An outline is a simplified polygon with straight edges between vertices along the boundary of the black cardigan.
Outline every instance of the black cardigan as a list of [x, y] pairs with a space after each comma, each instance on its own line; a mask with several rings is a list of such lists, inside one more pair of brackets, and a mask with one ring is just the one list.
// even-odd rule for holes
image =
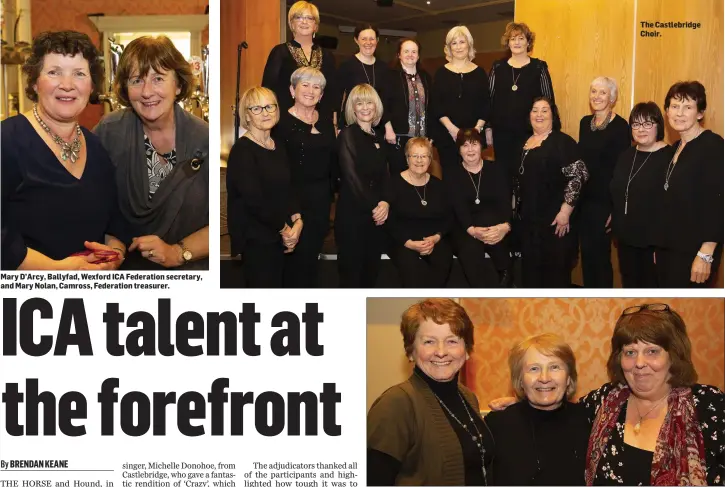
[[[390, 77], [389, 100], [389, 106], [385, 107], [389, 114], [387, 118], [391, 123], [396, 134], [407, 134], [409, 131], [409, 123], [408, 119], [409, 107], [409, 90], [405, 72], [399, 65], [398, 68], [391, 71]], [[418, 69], [417, 73], [420, 77], [424, 88], [425, 104], [425, 133], [429, 136], [430, 115], [429, 110], [431, 97], [432, 79], [430, 75], [422, 69]]]

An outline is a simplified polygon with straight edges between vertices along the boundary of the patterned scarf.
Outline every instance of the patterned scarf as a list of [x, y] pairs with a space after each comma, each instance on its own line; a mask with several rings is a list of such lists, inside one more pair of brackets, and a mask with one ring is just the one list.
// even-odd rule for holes
[[[676, 388], [671, 391], [667, 400], [669, 409], [657, 439], [651, 470], [651, 485], [706, 485], [705, 456], [702, 434], [699, 428], [691, 388]], [[593, 485], [594, 480], [599, 463], [623, 406], [631, 393], [629, 387], [621, 385], [609, 393], [597, 413], [592, 429], [587, 452], [588, 462], [585, 477], [587, 485]]]

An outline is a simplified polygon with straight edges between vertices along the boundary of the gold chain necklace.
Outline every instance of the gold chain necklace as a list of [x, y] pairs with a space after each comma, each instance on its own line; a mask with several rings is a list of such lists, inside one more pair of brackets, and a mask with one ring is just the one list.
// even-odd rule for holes
[[662, 398], [651, 408], [643, 415], [640, 413], [638, 405], [635, 402], [635, 407], [636, 411], [639, 416], [639, 419], [636, 423], [633, 428], [635, 435], [639, 434], [641, 427], [642, 420], [651, 413], [654, 409], [660, 405], [663, 400], [667, 399], [668, 395], [666, 395]]
[[33, 113], [35, 118], [38, 123], [61, 149], [61, 158], [63, 162], [69, 160], [73, 165], [80, 157], [80, 153], [82, 145], [81, 140], [81, 130], [79, 124], [76, 122], [75, 130], [76, 134], [74, 139], [69, 143], [53, 132], [50, 128], [42, 119], [39, 115], [37, 108], [37, 104], [34, 104], [33, 109]]

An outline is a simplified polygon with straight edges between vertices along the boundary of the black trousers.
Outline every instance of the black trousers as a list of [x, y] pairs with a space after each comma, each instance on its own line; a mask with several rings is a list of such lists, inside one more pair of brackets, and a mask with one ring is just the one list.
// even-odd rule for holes
[[442, 239], [435, 246], [433, 252], [425, 257], [416, 252], [400, 245], [396, 245], [390, 249], [390, 257], [398, 270], [403, 287], [410, 288], [439, 288], [446, 287], [452, 264], [453, 254], [451, 246], [447, 239]]
[[[486, 288], [499, 287], [500, 278], [497, 271], [502, 271], [511, 267], [511, 261], [509, 251], [505, 240], [495, 245], [488, 245], [472, 237], [461, 229], [457, 229], [452, 233], [454, 249], [467, 281], [472, 288]], [[490, 258], [486, 258], [487, 253]]]
[[292, 253], [285, 254], [284, 277], [284, 288], [312, 288], [318, 286], [319, 266], [319, 254], [322, 249], [324, 239], [329, 229], [329, 203], [326, 208], [312, 214], [306, 213], [304, 219], [304, 225], [297, 245]]
[[619, 261], [619, 267], [622, 280], [622, 286], [625, 288], [654, 288], [658, 287], [657, 271], [654, 261], [654, 247], [637, 247], [618, 242], [617, 250]]
[[341, 288], [369, 288], [375, 286], [379, 272], [385, 240], [384, 226], [376, 226], [370, 215], [365, 219], [348, 215], [340, 211], [336, 214], [335, 227], [335, 236], [338, 249], [338, 263], [339, 283]]
[[595, 201], [582, 201], [578, 209], [578, 228], [581, 251], [581, 259], [584, 287], [591, 288], [613, 288], [613, 273], [611, 261], [611, 234], [606, 232], [605, 223], [611, 212], [609, 205], [602, 204]]
[[687, 253], [672, 249], [667, 249], [659, 247], [655, 249], [656, 259], [656, 267], [659, 286], [665, 288], [697, 288], [710, 287], [717, 271], [719, 269], [722, 252], [721, 246], [719, 244], [713, 257], [714, 261], [711, 265], [711, 274], [705, 283], [698, 284], [690, 280], [692, 263], [696, 257], [696, 253]]
[[492, 131], [493, 133], [494, 153], [495, 159], [500, 165], [506, 169], [508, 176], [506, 179], [510, 191], [513, 186], [513, 178], [520, 165], [519, 153], [523, 144], [529, 136], [525, 131], [516, 131], [504, 128], [498, 128], [494, 127]]
[[571, 271], [573, 267], [576, 247], [576, 234], [570, 232], [563, 237], [559, 237], [554, 234], [554, 227], [542, 223], [538, 224], [523, 222], [517, 222], [521, 226], [520, 241], [522, 256], [522, 274], [523, 288], [571, 288]]
[[246, 282], [246, 287], [251, 288], [281, 288], [283, 284], [285, 261], [284, 247], [281, 242], [269, 243], [263, 243], [252, 241], [247, 241], [242, 254], [244, 275]]

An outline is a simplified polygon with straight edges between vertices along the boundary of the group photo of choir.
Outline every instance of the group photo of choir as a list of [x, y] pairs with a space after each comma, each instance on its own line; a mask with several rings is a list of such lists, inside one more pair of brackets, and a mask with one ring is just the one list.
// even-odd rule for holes
[[722, 299], [550, 298], [499, 299], [473, 298], [446, 299], [367, 298], [367, 485], [651, 485], [656, 486], [725, 485], [725, 406], [722, 333], [725, 308]]
[[[593, 78], [575, 80], [588, 94], [588, 106], [577, 107], [574, 115], [545, 59], [534, 57], [537, 25], [517, 21], [507, 23], [499, 35], [504, 56], [485, 68], [475, 63], [477, 42], [466, 25], [454, 25], [438, 42], [446, 62], [430, 73], [422, 65], [423, 46], [417, 37], [386, 38], [385, 47], [395, 57], [388, 63], [376, 54], [383, 41], [377, 25], [359, 23], [352, 33], [357, 52], [339, 62], [317, 37], [321, 12], [313, 2], [297, 1], [285, 13], [291, 37], [268, 52], [262, 75], [242, 91], [237, 110], [243, 133], [230, 148], [224, 177], [230, 256], [240, 258], [242, 272], [221, 285], [258, 288], [301, 287], [487, 287], [572, 288], [575, 266], [583, 287], [676, 288], [713, 286], [721, 262], [723, 235], [723, 136], [704, 126], [712, 90], [721, 101], [722, 86], [705, 86], [695, 71], [686, 79], [672, 78], [660, 98], [631, 98], [631, 108], [619, 106], [623, 81], [603, 72]], [[578, 128], [562, 125], [564, 117], [580, 119]], [[386, 261], [393, 264], [394, 276], [384, 276]], [[563, 113], [557, 104], [562, 98], [569, 111]], [[320, 275], [334, 272], [333, 281]]]
[[209, 270], [209, 194], [208, 45], [202, 44], [202, 30], [208, 43], [208, 16], [197, 2], [179, 2], [175, 9], [186, 14], [164, 16], [126, 10], [123, 15], [99, 14], [104, 2], [87, 2], [59, 12], [52, 2], [35, 2], [37, 9], [15, 9], [15, 1], [3, 2], [3, 53], [1, 145], [2, 247], [0, 253], [2, 270]]

